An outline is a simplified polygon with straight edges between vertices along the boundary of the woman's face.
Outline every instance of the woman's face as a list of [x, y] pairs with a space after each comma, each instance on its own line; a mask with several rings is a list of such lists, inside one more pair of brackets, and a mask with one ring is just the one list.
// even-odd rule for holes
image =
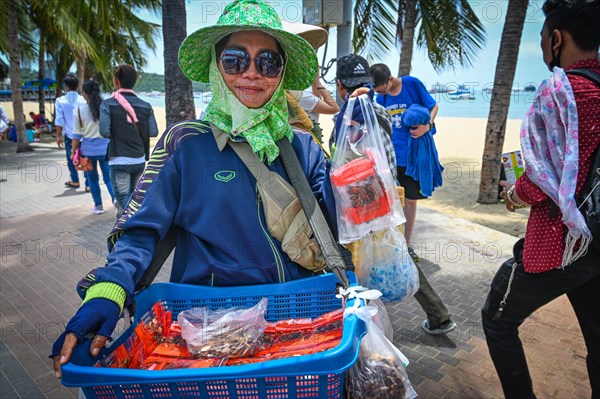
[[[245, 31], [232, 34], [224, 49], [233, 49], [245, 51], [251, 58], [249, 68], [245, 71], [238, 74], [229, 74], [224, 71], [222, 63], [218, 62], [220, 72], [226, 85], [236, 96], [240, 102], [249, 108], [260, 108], [268, 102], [281, 82], [282, 76], [281, 72], [277, 77], [268, 77], [259, 73], [256, 67], [255, 58], [261, 53], [265, 51], [279, 52], [276, 40], [272, 36], [260, 31]], [[221, 53], [216, 55], [221, 58]]]

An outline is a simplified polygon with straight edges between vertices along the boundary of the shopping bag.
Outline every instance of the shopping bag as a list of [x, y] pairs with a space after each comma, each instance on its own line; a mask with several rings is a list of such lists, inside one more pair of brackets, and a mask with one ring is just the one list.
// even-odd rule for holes
[[383, 332], [372, 319], [377, 311], [376, 307], [364, 306], [351, 311], [366, 323], [367, 333], [361, 340], [359, 355], [357, 361], [348, 371], [346, 378], [346, 392], [352, 392], [352, 399], [414, 399], [417, 395], [410, 382], [405, 368], [408, 364], [408, 360], [385, 336]]
[[396, 227], [382, 232], [373, 234], [357, 242], [355, 248], [358, 256], [352, 256], [356, 261], [355, 266], [359, 284], [368, 288], [381, 291], [382, 295], [381, 300], [387, 303], [401, 301], [414, 295], [419, 290], [419, 278], [418, 271], [412, 259], [408, 253], [408, 247], [404, 237]]
[[[335, 152], [333, 157], [330, 177], [336, 204], [339, 239], [340, 243], [347, 243], [355, 241], [376, 232], [397, 226], [406, 221], [397, 193], [394, 179], [389, 167], [372, 103], [365, 94], [356, 98], [349, 98], [345, 114], [337, 116], [344, 119], [339, 130], [336, 134]], [[352, 114], [358, 100], [365, 121], [361, 123], [352, 120]]]

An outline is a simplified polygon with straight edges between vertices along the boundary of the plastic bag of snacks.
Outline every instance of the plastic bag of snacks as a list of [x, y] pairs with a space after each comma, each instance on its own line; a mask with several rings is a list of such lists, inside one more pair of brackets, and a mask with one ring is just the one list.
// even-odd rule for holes
[[393, 341], [393, 327], [386, 308], [382, 300], [380, 298], [369, 301], [369, 306], [376, 308], [377, 312], [373, 317], [373, 320], [388, 340]]
[[408, 253], [408, 248], [404, 237], [396, 227], [369, 236], [359, 241], [356, 249], [362, 253], [360, 260], [355, 266], [360, 285], [373, 289], [381, 291], [383, 302], [394, 302], [401, 301], [414, 295], [419, 288], [419, 277], [417, 268]]
[[367, 334], [362, 338], [359, 355], [357, 361], [348, 371], [346, 378], [346, 390], [352, 393], [352, 399], [414, 399], [417, 395], [411, 384], [406, 371], [407, 360], [386, 336], [372, 319], [378, 309], [369, 306], [363, 306], [352, 311], [367, 324]]
[[263, 298], [253, 308], [236, 308], [213, 310], [205, 307], [186, 310], [178, 314], [178, 322], [181, 328], [181, 335], [186, 342], [189, 350], [193, 354], [201, 357], [216, 358], [235, 358], [249, 356], [259, 351], [261, 348], [259, 339], [265, 330], [267, 323], [264, 317], [267, 307], [268, 298]]
[[[333, 158], [330, 176], [336, 204], [339, 239], [341, 243], [353, 242], [375, 232], [394, 227], [406, 221], [397, 193], [394, 179], [389, 167], [373, 107], [367, 96], [363, 95], [356, 98], [349, 98], [346, 112], [338, 118], [344, 118], [340, 130], [336, 134], [335, 152]], [[359, 101], [364, 123], [353, 121], [352, 116], [356, 101]]]

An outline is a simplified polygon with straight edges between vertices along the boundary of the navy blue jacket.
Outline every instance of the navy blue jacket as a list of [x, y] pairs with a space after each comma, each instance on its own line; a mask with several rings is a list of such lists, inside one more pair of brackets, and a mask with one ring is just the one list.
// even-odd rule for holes
[[[98, 269], [96, 282], [108, 281], [120, 284], [126, 291], [130, 303], [136, 283], [140, 280], [154, 254], [157, 241], [165, 237], [171, 225], [179, 226], [170, 281], [203, 285], [230, 286], [283, 282], [313, 275], [309, 271], [292, 262], [281, 249], [281, 243], [272, 237], [267, 228], [262, 205], [257, 194], [256, 179], [224, 139], [218, 143], [207, 122], [187, 121], [172, 126], [161, 138], [130, 202], [112, 234], [114, 247], [108, 258], [108, 267]], [[315, 195], [323, 210], [335, 213], [335, 206], [322, 152], [310, 134], [296, 131], [292, 144]], [[269, 167], [289, 181], [281, 160], [277, 158]]]

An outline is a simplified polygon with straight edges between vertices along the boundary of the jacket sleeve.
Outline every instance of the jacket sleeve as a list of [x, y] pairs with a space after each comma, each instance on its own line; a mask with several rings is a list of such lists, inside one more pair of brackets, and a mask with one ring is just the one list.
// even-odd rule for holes
[[107, 258], [107, 267], [98, 269], [96, 282], [112, 282], [120, 285], [125, 289], [127, 296], [126, 305], [132, 302], [136, 284], [140, 281], [154, 255], [157, 242], [165, 237], [172, 224], [178, 208], [181, 185], [181, 176], [176, 166], [176, 154], [169, 158], [146, 190], [144, 198], [137, 211], [130, 216], [123, 226], [123, 235], [116, 243], [114, 248]]
[[100, 108], [99, 125], [99, 131], [101, 135], [105, 138], [110, 138], [110, 130], [111, 126], [110, 115], [110, 110], [108, 105], [106, 101], [102, 101]]

